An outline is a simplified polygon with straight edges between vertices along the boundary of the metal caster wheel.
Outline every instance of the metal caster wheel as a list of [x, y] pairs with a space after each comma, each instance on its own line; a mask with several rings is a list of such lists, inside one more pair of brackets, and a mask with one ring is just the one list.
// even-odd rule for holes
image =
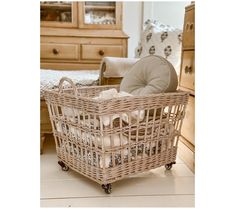
[[112, 189], [111, 184], [102, 184], [102, 188], [104, 189], [105, 193], [110, 194], [111, 194]]
[[68, 171], [69, 169], [70, 168], [61, 161], [58, 161], [58, 163], [61, 167], [63, 171]]
[[175, 162], [170, 163], [165, 165], [166, 170], [171, 170], [173, 164], [175, 164]]

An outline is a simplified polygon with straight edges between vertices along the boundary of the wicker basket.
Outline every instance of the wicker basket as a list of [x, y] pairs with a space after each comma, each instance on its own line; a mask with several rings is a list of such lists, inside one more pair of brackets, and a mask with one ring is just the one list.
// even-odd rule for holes
[[[173, 93], [167, 93], [143, 96], [135, 96], [115, 98], [107, 100], [95, 100], [94, 98], [102, 91], [112, 88], [119, 90], [119, 86], [103, 86], [81, 87], [77, 88], [69, 78], [62, 78], [59, 85], [59, 88], [45, 91], [45, 98], [48, 108], [53, 129], [59, 163], [64, 171], [70, 168], [102, 185], [106, 193], [111, 193], [111, 183], [130, 175], [152, 169], [157, 167], [164, 166], [169, 170], [175, 162], [177, 151], [177, 145], [180, 133], [182, 121], [184, 117], [186, 105], [188, 101], [188, 93], [180, 91]], [[70, 82], [71, 87], [63, 88], [64, 81]]]

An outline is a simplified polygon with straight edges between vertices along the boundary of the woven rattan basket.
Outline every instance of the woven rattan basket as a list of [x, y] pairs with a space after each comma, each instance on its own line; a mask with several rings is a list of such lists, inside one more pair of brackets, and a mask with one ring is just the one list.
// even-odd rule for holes
[[[46, 90], [44, 95], [48, 108], [54, 136], [59, 163], [64, 171], [70, 168], [102, 185], [106, 193], [111, 193], [111, 183], [122, 179], [126, 176], [152, 169], [157, 167], [164, 166], [169, 170], [175, 162], [177, 151], [177, 145], [180, 134], [181, 126], [189, 96], [187, 92], [164, 93], [160, 94], [141, 96], [133, 96], [116, 98], [105, 100], [95, 100], [94, 98], [102, 91], [115, 88], [119, 91], [119, 86], [101, 86], [81, 87], [77, 88], [69, 78], [62, 78], [58, 89]], [[71, 87], [63, 88], [64, 81], [70, 82]]]

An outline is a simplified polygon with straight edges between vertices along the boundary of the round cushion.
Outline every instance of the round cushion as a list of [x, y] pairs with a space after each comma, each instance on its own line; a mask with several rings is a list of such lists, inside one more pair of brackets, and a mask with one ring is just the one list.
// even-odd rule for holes
[[133, 66], [125, 75], [120, 85], [120, 90], [127, 92], [133, 95], [143, 95], [160, 93], [167, 92], [172, 92], [176, 90], [178, 83], [177, 75], [175, 70], [171, 63], [161, 56], [151, 55], [143, 58], [136, 62]]

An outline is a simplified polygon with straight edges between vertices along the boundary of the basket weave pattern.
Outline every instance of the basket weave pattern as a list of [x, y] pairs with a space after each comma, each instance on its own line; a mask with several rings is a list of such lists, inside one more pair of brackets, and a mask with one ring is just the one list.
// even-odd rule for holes
[[153, 95], [141, 96], [123, 97], [106, 100], [98, 100], [92, 99], [102, 91], [112, 88], [119, 90], [119, 86], [102, 86], [82, 87], [78, 88], [72, 85], [72, 88], [61, 89], [62, 84], [65, 79], [61, 81], [60, 88], [45, 91], [44, 97], [48, 106], [49, 113], [56, 145], [57, 157], [72, 169], [95, 181], [100, 184], [106, 184], [111, 183], [130, 175], [162, 166], [175, 161], [177, 152], [177, 145], [180, 133], [182, 121], [184, 117], [186, 105], [188, 101], [188, 92], [182, 92], [168, 93]]

